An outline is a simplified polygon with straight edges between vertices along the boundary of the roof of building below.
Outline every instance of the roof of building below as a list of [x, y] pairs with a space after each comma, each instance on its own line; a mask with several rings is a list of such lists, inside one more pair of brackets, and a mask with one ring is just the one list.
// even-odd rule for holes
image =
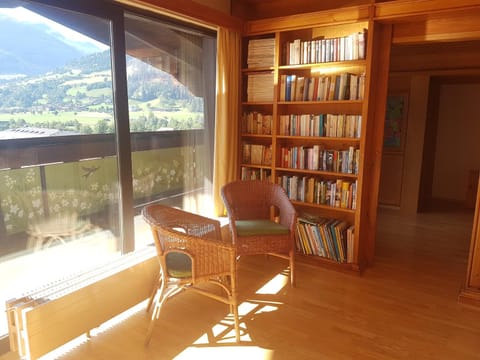
[[0, 131], [0, 139], [10, 139], [27, 138], [40, 137], [61, 136], [76, 135], [80, 135], [78, 132], [61, 130], [57, 129], [44, 128], [28, 127], [22, 127], [22, 128], [3, 130], [5, 131]]

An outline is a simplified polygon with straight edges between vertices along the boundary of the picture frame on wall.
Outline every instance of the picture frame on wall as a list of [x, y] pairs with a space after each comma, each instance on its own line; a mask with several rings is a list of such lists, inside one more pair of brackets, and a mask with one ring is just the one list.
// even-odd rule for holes
[[384, 132], [384, 147], [386, 150], [397, 151], [402, 151], [404, 147], [406, 128], [406, 120], [408, 104], [408, 96], [405, 94], [391, 94], [387, 96], [387, 98]]

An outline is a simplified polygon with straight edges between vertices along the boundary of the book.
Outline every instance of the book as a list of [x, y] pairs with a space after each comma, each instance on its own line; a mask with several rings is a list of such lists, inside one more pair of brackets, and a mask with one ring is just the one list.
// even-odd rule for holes
[[264, 150], [264, 145], [256, 144], [251, 144], [250, 147], [250, 163], [253, 164], [257, 165], [261, 165], [263, 160], [264, 154], [263, 156]]
[[242, 148], [242, 162], [246, 164], [250, 164], [251, 158], [251, 144], [245, 143], [243, 143]]
[[294, 90], [294, 94], [292, 100], [295, 101], [300, 101], [304, 100], [303, 97], [304, 93], [305, 77], [302, 76], [298, 76], [296, 79], [296, 83], [293, 87]]
[[262, 163], [264, 165], [271, 165], [272, 163], [272, 146], [270, 145], [271, 146], [266, 146], [264, 147]]

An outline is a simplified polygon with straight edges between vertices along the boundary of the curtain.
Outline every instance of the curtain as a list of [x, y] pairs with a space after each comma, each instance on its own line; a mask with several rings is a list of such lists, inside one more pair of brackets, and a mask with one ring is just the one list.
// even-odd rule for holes
[[220, 190], [223, 185], [237, 178], [238, 142], [238, 122], [240, 82], [241, 53], [241, 37], [239, 33], [233, 30], [223, 28], [219, 28], [217, 36], [217, 78], [215, 141], [214, 154], [213, 199], [214, 205], [214, 212], [216, 216], [221, 216], [225, 215], [225, 209], [220, 194]]

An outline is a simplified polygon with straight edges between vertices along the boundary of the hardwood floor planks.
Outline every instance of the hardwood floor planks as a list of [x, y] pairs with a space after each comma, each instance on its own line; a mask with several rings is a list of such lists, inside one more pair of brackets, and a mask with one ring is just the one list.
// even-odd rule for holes
[[182, 294], [166, 304], [154, 331], [150, 346], [146, 349], [143, 344], [148, 322], [144, 312], [145, 303], [136, 308], [133, 314], [117, 325], [102, 326], [93, 336], [66, 353], [55, 358], [67, 360], [133, 359], [137, 360], [178, 359], [356, 359], [480, 359], [480, 311], [457, 303], [457, 297], [465, 278], [473, 214], [461, 211], [452, 213], [444, 212], [420, 214], [414, 217], [401, 217], [394, 209], [380, 209], [375, 262], [361, 277], [298, 263], [297, 287], [292, 289], [287, 285], [271, 291], [265, 289], [260, 295], [255, 292], [273, 278], [287, 284], [287, 275], [275, 276], [285, 270], [286, 262], [272, 257], [249, 257], [240, 259], [240, 280], [242, 344], [234, 344], [233, 332], [224, 339], [222, 323], [233, 323], [226, 306], [193, 293]]

